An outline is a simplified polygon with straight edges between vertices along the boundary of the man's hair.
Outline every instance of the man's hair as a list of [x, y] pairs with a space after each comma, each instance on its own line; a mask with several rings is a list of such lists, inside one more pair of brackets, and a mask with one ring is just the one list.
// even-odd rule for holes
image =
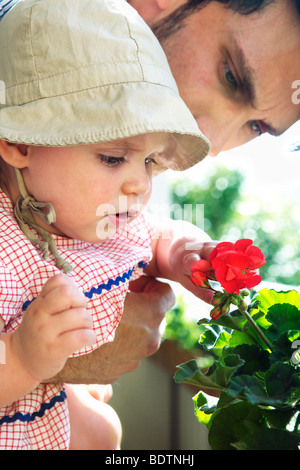
[[[167, 17], [152, 25], [152, 29], [154, 33], [158, 38], [161, 41], [167, 38], [182, 27], [186, 18], [193, 13], [203, 8], [213, 1], [224, 4], [229, 8], [238, 13], [243, 15], [247, 15], [261, 10], [270, 4], [274, 2], [274, 0], [188, 0]], [[295, 3], [297, 9], [300, 17], [300, 0], [288, 0]]]
[[[275, 0], [214, 0], [220, 3], [227, 5], [231, 9], [241, 14], [250, 14], [263, 8]], [[213, 0], [189, 0], [183, 5], [191, 11], [200, 8], [202, 8]], [[292, 0], [294, 1], [300, 14], [300, 0]]]
[[[215, 0], [220, 3], [225, 4], [231, 9], [241, 14], [248, 14], [252, 13], [261, 9], [274, 0]], [[210, 0], [188, 0], [185, 5], [189, 8], [195, 9], [202, 8], [206, 5], [212, 1]]]

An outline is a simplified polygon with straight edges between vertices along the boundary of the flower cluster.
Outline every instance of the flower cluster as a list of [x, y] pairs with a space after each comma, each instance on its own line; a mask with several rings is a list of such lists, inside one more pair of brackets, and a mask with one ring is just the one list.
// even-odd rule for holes
[[225, 292], [221, 292], [215, 291], [212, 303], [214, 307], [210, 315], [215, 319], [222, 314], [228, 313], [230, 308], [230, 303], [242, 302], [240, 294], [241, 290], [246, 289], [251, 289], [261, 282], [261, 276], [256, 271], [266, 263], [265, 257], [259, 248], [253, 245], [253, 241], [249, 239], [240, 239], [236, 243], [226, 242], [221, 242], [213, 249], [209, 256], [209, 260], [199, 260], [192, 266], [191, 273], [191, 279], [194, 284], [202, 288], [207, 288], [211, 289], [210, 281], [216, 281], [220, 283]]

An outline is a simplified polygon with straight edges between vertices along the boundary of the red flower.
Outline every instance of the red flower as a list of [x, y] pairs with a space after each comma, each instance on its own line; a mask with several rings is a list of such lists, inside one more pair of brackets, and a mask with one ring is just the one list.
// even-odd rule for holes
[[215, 273], [216, 280], [219, 282], [227, 293], [235, 293], [239, 294], [240, 290], [246, 288], [250, 289], [252, 288], [261, 282], [261, 276], [258, 275], [256, 270], [265, 264], [266, 262], [265, 258], [261, 251], [258, 247], [252, 245], [252, 240], [248, 239], [240, 239], [236, 243], [224, 242], [219, 243], [210, 254], [209, 261]]
[[213, 270], [211, 264], [207, 261], [202, 259], [200, 260], [195, 262], [192, 267], [191, 270], [192, 273], [191, 278], [192, 282], [197, 286], [202, 287], [209, 287], [208, 279], [210, 279], [214, 278], [213, 274], [214, 276]]

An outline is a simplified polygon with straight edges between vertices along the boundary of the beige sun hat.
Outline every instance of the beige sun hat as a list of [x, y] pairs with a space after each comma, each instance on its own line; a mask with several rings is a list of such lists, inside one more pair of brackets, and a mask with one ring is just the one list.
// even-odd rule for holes
[[200, 131], [192, 115], [180, 97], [164, 53], [159, 43], [149, 28], [132, 7], [123, 0], [22, 0], [0, 21], [0, 84], [6, 91], [0, 95], [0, 138], [12, 142], [44, 146], [72, 146], [110, 141], [150, 132], [170, 132], [169, 146], [157, 159], [157, 172], [170, 168], [176, 170], [184, 170], [194, 165], [206, 156], [210, 149], [209, 141]]

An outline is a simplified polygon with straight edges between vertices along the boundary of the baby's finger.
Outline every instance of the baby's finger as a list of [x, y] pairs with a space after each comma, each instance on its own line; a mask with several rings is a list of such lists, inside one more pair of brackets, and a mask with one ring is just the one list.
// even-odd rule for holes
[[83, 348], [88, 347], [95, 343], [97, 338], [95, 332], [90, 328], [81, 328], [63, 333], [59, 336], [57, 343], [57, 349], [60, 350], [63, 355], [69, 356]]
[[87, 304], [87, 300], [83, 293], [79, 289], [74, 283], [58, 282], [49, 289], [43, 291], [37, 299], [39, 302], [39, 306], [42, 310], [51, 315], [54, 315], [64, 311], [69, 310], [73, 308], [85, 308]]
[[214, 294], [213, 290], [206, 288], [201, 288], [195, 285], [192, 281], [188, 280], [186, 285], [184, 286], [197, 297], [205, 302], [210, 304], [212, 300]]
[[48, 325], [49, 334], [51, 333], [53, 337], [62, 335], [70, 331], [81, 329], [93, 329], [93, 323], [92, 318], [88, 310], [80, 307], [81, 308], [74, 308], [60, 312], [56, 314], [49, 316]]
[[189, 275], [191, 274], [191, 269], [193, 265], [196, 261], [200, 260], [200, 257], [198, 253], [191, 252], [186, 255], [185, 256], [183, 259], [183, 270], [184, 274]]
[[40, 294], [40, 295], [44, 297], [49, 294], [52, 290], [61, 285], [70, 284], [74, 284], [74, 281], [66, 275], [62, 273], [57, 273], [59, 274], [54, 275], [47, 280], [44, 285]]

